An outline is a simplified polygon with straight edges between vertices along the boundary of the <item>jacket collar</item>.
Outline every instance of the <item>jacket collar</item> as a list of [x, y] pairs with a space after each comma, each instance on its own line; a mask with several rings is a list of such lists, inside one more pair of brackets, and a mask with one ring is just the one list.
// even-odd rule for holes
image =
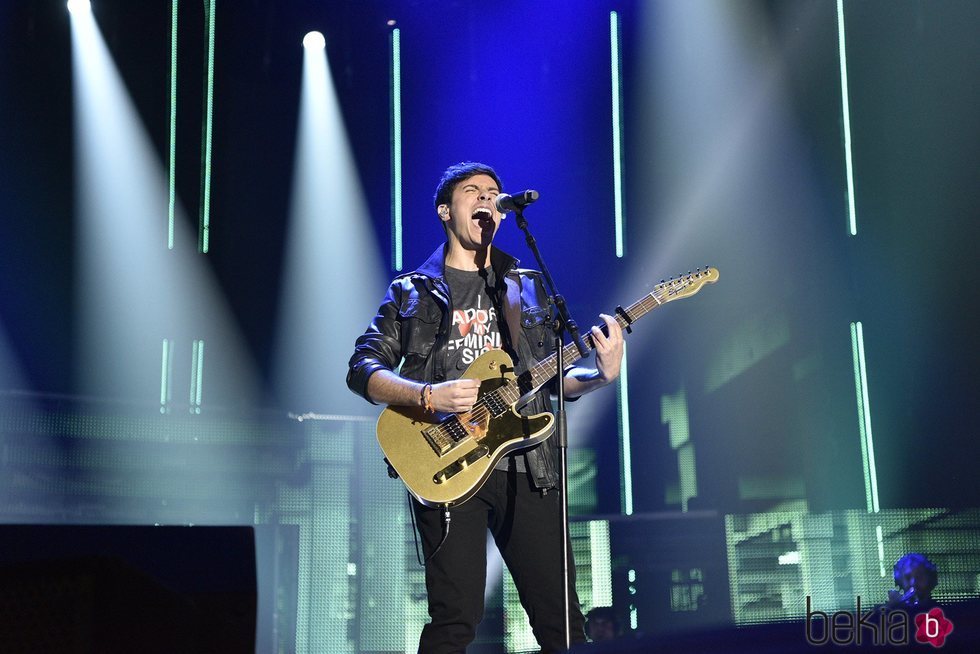
[[[448, 242], [436, 248], [430, 256], [415, 272], [422, 275], [445, 282], [445, 258], [448, 247]], [[502, 278], [520, 263], [517, 259], [496, 247], [492, 247], [490, 253], [490, 263], [498, 280]]]

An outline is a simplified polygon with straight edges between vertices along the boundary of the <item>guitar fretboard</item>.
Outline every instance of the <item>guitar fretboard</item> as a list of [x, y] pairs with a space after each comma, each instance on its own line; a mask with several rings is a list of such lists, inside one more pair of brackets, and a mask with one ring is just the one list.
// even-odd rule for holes
[[[517, 384], [508, 384], [484, 395], [471, 412], [481, 405], [484, 410], [489, 410], [492, 415], [498, 415], [529, 393], [534, 392], [556, 375], [557, 371], [558, 353], [555, 352], [533, 366], [517, 378]], [[617, 313], [615, 319], [621, 328], [625, 328], [654, 309], [670, 301], [670, 295], [676, 290], [672, 283], [661, 283], [653, 291], [622, 310], [624, 315]], [[562, 360], [567, 366], [583, 358], [574, 342], [562, 347]], [[582, 338], [587, 354], [596, 347], [591, 330], [584, 334]], [[676, 283], [683, 283], [679, 278]]]

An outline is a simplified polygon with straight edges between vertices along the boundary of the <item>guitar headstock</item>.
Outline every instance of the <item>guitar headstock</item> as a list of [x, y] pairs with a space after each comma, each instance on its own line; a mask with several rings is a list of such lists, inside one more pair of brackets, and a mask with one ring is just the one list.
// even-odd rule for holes
[[719, 271], [711, 266], [703, 269], [699, 268], [692, 272], [665, 280], [661, 281], [654, 289], [652, 294], [658, 301], [663, 303], [692, 296], [701, 290], [704, 285], [716, 282], [719, 278]]

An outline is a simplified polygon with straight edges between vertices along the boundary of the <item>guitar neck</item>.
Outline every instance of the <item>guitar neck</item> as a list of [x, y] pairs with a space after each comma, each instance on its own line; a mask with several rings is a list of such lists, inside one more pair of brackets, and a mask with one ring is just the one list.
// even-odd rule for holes
[[[719, 277], [718, 269], [707, 267], [667, 281], [661, 281], [652, 292], [644, 296], [625, 309], [618, 309], [614, 319], [624, 329], [654, 309], [674, 300], [689, 297], [698, 292], [703, 285], [716, 282]], [[521, 399], [525, 399], [555, 376], [558, 371], [558, 350], [546, 358], [532, 366], [517, 378], [517, 384], [509, 384], [494, 391], [494, 397], [486, 400], [502, 401], [506, 405], [513, 405]], [[561, 350], [563, 364], [568, 365], [582, 358], [595, 348], [595, 343], [590, 329], [582, 337], [586, 352], [580, 353], [575, 343], [565, 344]]]
[[[518, 378], [518, 383], [499, 389], [500, 399], [509, 404], [514, 404], [521, 398], [537, 390], [557, 374], [558, 356], [557, 351], [530, 368]], [[636, 321], [654, 309], [666, 303], [665, 293], [655, 290], [623, 310], [624, 315], [617, 313], [614, 320], [624, 329], [631, 323]], [[583, 358], [574, 342], [562, 346], [562, 361], [568, 365]], [[591, 329], [581, 337], [586, 350], [586, 355], [596, 347]]]
[[[618, 313], [613, 317], [620, 327], [624, 329], [651, 311], [667, 302], [654, 291], [640, 299], [628, 307], [623, 309], [623, 314]], [[539, 388], [557, 374], [558, 353], [555, 352], [529, 369], [527, 373], [534, 388]], [[563, 364], [568, 365], [581, 359], [595, 348], [595, 344], [591, 329], [581, 337], [586, 350], [584, 354], [580, 353], [575, 342], [564, 345], [561, 352]]]

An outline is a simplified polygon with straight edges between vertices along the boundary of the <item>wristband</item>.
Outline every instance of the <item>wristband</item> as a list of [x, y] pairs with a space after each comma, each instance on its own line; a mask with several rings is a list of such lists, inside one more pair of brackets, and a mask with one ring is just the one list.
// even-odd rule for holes
[[420, 392], [420, 405], [428, 412], [434, 412], [434, 409], [431, 403], [431, 399], [432, 385], [427, 383], [422, 388]]

